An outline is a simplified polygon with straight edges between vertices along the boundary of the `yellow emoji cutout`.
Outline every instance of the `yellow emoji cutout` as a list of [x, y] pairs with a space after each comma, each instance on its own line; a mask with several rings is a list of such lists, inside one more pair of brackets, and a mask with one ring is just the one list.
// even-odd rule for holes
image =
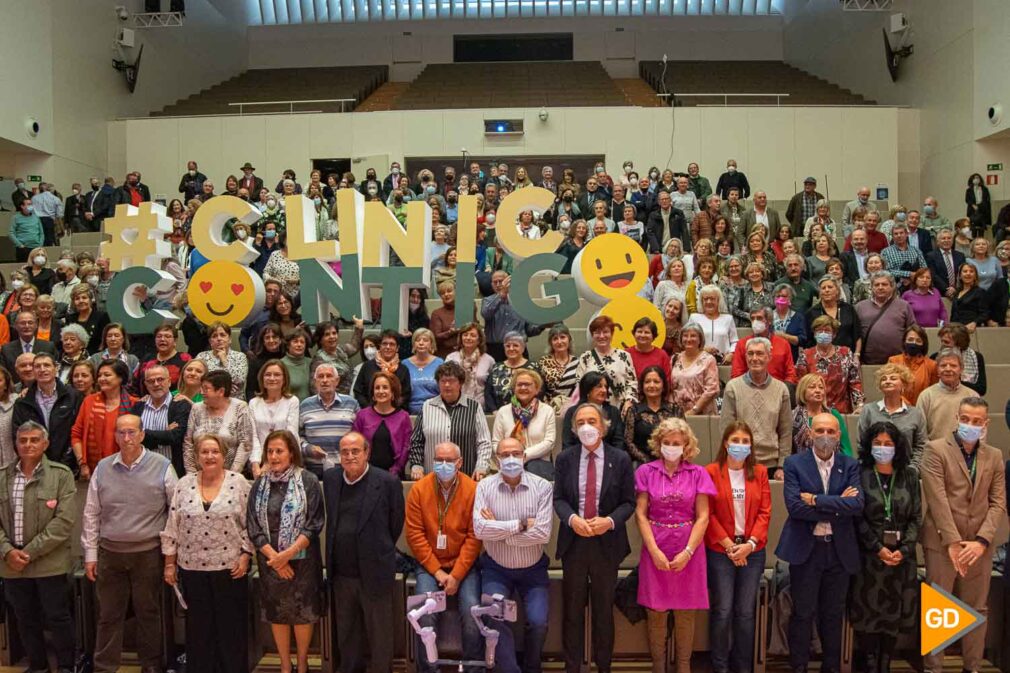
[[261, 278], [248, 267], [230, 261], [213, 261], [202, 265], [192, 277], [188, 286], [188, 302], [194, 316], [202, 323], [206, 325], [216, 322], [222, 322], [232, 327], [238, 327], [259, 314], [265, 301], [265, 290]]
[[633, 326], [640, 318], [649, 317], [657, 324], [658, 333], [652, 344], [661, 348], [665, 341], [665, 324], [661, 311], [650, 302], [637, 295], [648, 280], [648, 258], [640, 246], [629, 237], [618, 233], [608, 233], [594, 238], [579, 252], [572, 266], [573, 275], [581, 296], [592, 303], [603, 307], [599, 314], [610, 316], [615, 323], [611, 346], [622, 349], [634, 346]]

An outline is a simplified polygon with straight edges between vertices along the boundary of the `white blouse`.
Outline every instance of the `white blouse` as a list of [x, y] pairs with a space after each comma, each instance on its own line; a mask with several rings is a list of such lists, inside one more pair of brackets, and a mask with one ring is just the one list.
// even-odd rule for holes
[[249, 459], [250, 463], [262, 463], [264, 443], [268, 435], [275, 430], [289, 430], [299, 441], [299, 399], [293, 395], [289, 397], [283, 397], [274, 402], [268, 403], [260, 396], [254, 397], [248, 404], [253, 423], [253, 436], [252, 449]]
[[[553, 407], [548, 403], [541, 401], [538, 405], [537, 413], [531, 420], [526, 429], [525, 461], [536, 459], [543, 459], [550, 460], [555, 441], [557, 429], [557, 418]], [[498, 408], [495, 413], [492, 434], [492, 445], [497, 446], [501, 439], [510, 437], [515, 424], [510, 403]]]
[[250, 484], [241, 474], [226, 470], [224, 479], [217, 495], [206, 511], [204, 507], [197, 474], [189, 474], [180, 479], [175, 489], [165, 528], [161, 533], [162, 554], [176, 555], [179, 567], [193, 571], [210, 571], [231, 570], [241, 554], [254, 552], [247, 530], [246, 515]]
[[731, 315], [723, 313], [713, 320], [701, 313], [692, 313], [689, 318], [688, 323], [698, 324], [703, 330], [705, 337], [705, 347], [713, 346], [724, 356], [734, 351], [738, 338], [735, 323]]

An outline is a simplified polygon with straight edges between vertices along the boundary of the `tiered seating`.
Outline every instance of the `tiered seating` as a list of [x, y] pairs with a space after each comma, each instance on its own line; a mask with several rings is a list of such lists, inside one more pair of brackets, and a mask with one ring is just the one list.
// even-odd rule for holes
[[713, 97], [677, 97], [677, 105], [691, 106], [724, 103], [723, 94], [790, 94], [778, 102], [774, 96], [730, 96], [727, 103], [738, 105], [871, 105], [876, 103], [858, 94], [842, 88], [783, 62], [775, 61], [669, 61], [663, 88], [663, 63], [658, 61], [641, 61], [640, 76], [658, 92], [668, 92], [675, 95], [698, 93], [720, 95]]
[[[296, 105], [294, 111], [338, 112], [351, 110], [388, 79], [388, 65], [315, 68], [291, 68], [251, 70], [166, 107], [159, 112], [152, 112], [150, 116], [213, 115], [237, 114], [240, 110], [228, 103], [312, 100], [354, 99], [348, 103], [316, 103]], [[292, 107], [287, 104], [275, 105], [258, 105], [244, 109], [244, 114], [257, 113], [288, 112]], [[266, 80], [270, 86], [262, 86]]]
[[480, 63], [432, 64], [427, 66], [395, 103], [394, 110], [526, 107], [624, 106], [629, 104], [599, 62], [519, 62], [515, 63]]

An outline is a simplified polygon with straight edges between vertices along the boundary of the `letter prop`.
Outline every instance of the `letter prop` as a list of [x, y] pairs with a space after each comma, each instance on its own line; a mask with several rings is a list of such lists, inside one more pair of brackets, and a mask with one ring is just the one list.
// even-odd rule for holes
[[[509, 296], [509, 300], [518, 314], [530, 323], [538, 325], [560, 322], [577, 312], [580, 305], [575, 283], [569, 278], [557, 280], [558, 274], [568, 260], [563, 255], [552, 253], [541, 253], [525, 259], [514, 268]], [[538, 273], [542, 273], [553, 279], [542, 284], [542, 297], [556, 299], [557, 303], [547, 306], [537, 304], [529, 291], [530, 280]]]
[[457, 265], [455, 292], [454, 322], [457, 328], [474, 321], [473, 309], [476, 297], [475, 284], [469, 281], [469, 275], [476, 275], [476, 245], [469, 245], [470, 241], [476, 242], [478, 196], [474, 195], [465, 195], [460, 197], [456, 227], [456, 243]]
[[208, 259], [214, 261], [248, 264], [258, 259], [259, 253], [250, 242], [237, 240], [227, 244], [224, 239], [224, 228], [230, 220], [236, 219], [252, 227], [263, 215], [250, 204], [236, 197], [223, 195], [207, 200], [197, 211], [192, 224], [192, 234], [195, 248]]
[[163, 238], [173, 231], [172, 222], [167, 215], [165, 207], [161, 204], [146, 202], [137, 207], [127, 204], [117, 205], [114, 217], [106, 219], [103, 224], [103, 233], [111, 235], [111, 240], [99, 243], [99, 255], [108, 259], [110, 270], [119, 272], [131, 267], [141, 266], [160, 270], [162, 260], [171, 255], [171, 244]]
[[133, 293], [136, 286], [142, 286], [151, 291], [167, 291], [175, 284], [176, 279], [166, 272], [144, 266], [137, 266], [120, 271], [113, 275], [109, 290], [109, 299], [107, 306], [110, 321], [122, 324], [128, 334], [150, 334], [160, 325], [166, 322], [176, 324], [181, 319], [170, 311], [161, 309], [145, 310], [140, 299]]
[[526, 239], [519, 234], [517, 223], [520, 213], [526, 210], [546, 211], [554, 204], [555, 196], [551, 191], [540, 187], [527, 187], [510, 193], [500, 204], [496, 212], [496, 239], [510, 256], [518, 261], [540, 253], [554, 253], [564, 241], [563, 235], [558, 232], [549, 230], [540, 239]]

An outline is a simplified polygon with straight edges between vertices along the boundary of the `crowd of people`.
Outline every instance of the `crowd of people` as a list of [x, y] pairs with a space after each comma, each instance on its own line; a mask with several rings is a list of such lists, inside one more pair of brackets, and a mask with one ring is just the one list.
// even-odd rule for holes
[[[224, 193], [250, 200], [264, 215], [256, 224], [231, 223], [226, 235], [253, 243], [266, 292], [264, 310], [236, 336], [223, 322], [202, 326], [186, 308], [186, 281], [206, 260], [192, 244], [191, 217], [216, 189], [191, 161], [169, 206], [172, 254], [161, 266], [177, 280], [171, 289], [142, 295], [145, 306], [174, 309], [180, 318], [147, 334], [130, 334], [104, 310], [112, 277], [107, 260], [67, 250], [52, 264], [44, 248], [63, 231], [97, 230], [116, 204], [148, 202], [151, 193], [134, 171], [119, 188], [111, 178], [62, 202], [47, 184], [33, 196], [19, 184], [11, 236], [24, 267], [0, 279], [0, 477], [10, 499], [0, 502], [0, 569], [33, 672], [47, 667], [42, 627], [69, 629], [71, 608], [59, 588], [71, 566], [70, 530], [80, 514], [85, 570], [99, 594], [95, 670], [118, 668], [127, 609], [138, 617], [138, 653], [144, 673], [161, 668], [161, 582], [176, 586], [187, 603], [186, 664], [195, 671], [247, 671], [248, 572], [256, 560], [264, 618], [270, 623], [284, 673], [306, 673], [314, 623], [332, 606], [343, 670], [391, 670], [392, 594], [398, 569], [413, 568], [419, 592], [441, 590], [460, 599], [463, 659], [482, 659], [483, 642], [467, 611], [485, 592], [520, 599], [527, 619], [520, 643], [502, 623], [496, 667], [507, 673], [539, 671], [551, 609], [561, 609], [566, 669], [579, 670], [585, 646], [585, 607], [593, 603], [590, 652], [601, 671], [611, 670], [618, 570], [630, 550], [626, 525], [633, 515], [643, 543], [634, 592], [646, 619], [654, 672], [663, 671], [671, 632], [677, 673], [690, 672], [696, 610], [708, 610], [715, 673], [751, 671], [757, 587], [765, 567], [773, 481], [782, 481], [787, 521], [774, 553], [788, 565], [794, 603], [788, 630], [791, 670], [806, 671], [815, 621], [826, 671], [839, 671], [845, 603], [821, 597], [845, 595], [867, 671], [889, 672], [897, 636], [917, 624], [916, 545], [923, 545], [927, 577], [985, 615], [996, 527], [1006, 515], [1002, 452], [988, 444], [985, 357], [970, 345], [977, 329], [1007, 325], [1009, 242], [992, 247], [981, 233], [993, 225], [986, 187], [969, 180], [966, 216], [951, 224], [928, 197], [921, 211], [893, 205], [883, 214], [862, 187], [836, 223], [811, 177], [781, 217], [730, 160], [714, 191], [699, 169], [608, 173], [601, 162], [584, 181], [546, 165], [535, 184], [525, 167], [471, 163], [467, 173], [420, 171], [411, 179], [395, 161], [386, 177], [312, 174], [304, 188], [290, 170], [271, 191], [248, 163], [226, 180]], [[299, 266], [286, 257], [285, 199], [302, 192], [315, 203], [319, 238], [339, 238], [335, 195], [343, 187], [384, 202], [402, 224], [409, 200], [424, 199], [433, 211], [433, 288], [410, 290], [407, 330], [382, 329], [380, 301], [374, 327], [349, 315], [308, 326], [299, 315]], [[587, 350], [578, 353], [570, 326], [528, 324], [510, 304], [512, 260], [494, 238], [501, 225], [533, 238], [552, 228], [566, 237], [558, 252], [571, 261], [593, 235], [628, 235], [651, 254], [649, 278], [639, 293], [660, 307], [667, 339], [655, 346], [660, 326], [647, 317], [633, 324], [634, 346], [614, 348], [614, 321], [603, 315], [589, 322]], [[456, 248], [476, 245], [480, 315], [462, 326], [455, 322]], [[552, 208], [496, 223], [496, 204], [509, 192], [536, 184], [558, 195]], [[456, 241], [457, 197], [474, 192], [481, 199], [475, 243]], [[547, 548], [556, 514], [564, 606], [550, 605]], [[716, 415], [722, 434], [707, 466], [688, 417]], [[979, 627], [963, 643], [964, 669], [978, 670], [986, 630]], [[61, 670], [74, 668], [73, 638], [50, 641]], [[880, 401], [866, 402], [862, 365], [874, 365]], [[545, 331], [546, 352], [532, 354], [527, 341]], [[88, 489], [84, 512], [75, 511], [75, 485]], [[404, 530], [411, 558], [398, 560], [397, 541]], [[924, 328], [941, 327], [935, 350]], [[324, 601], [324, 562], [333, 599]], [[939, 671], [940, 658], [927, 657], [926, 670]], [[845, 415], [859, 416], [851, 437]]]

